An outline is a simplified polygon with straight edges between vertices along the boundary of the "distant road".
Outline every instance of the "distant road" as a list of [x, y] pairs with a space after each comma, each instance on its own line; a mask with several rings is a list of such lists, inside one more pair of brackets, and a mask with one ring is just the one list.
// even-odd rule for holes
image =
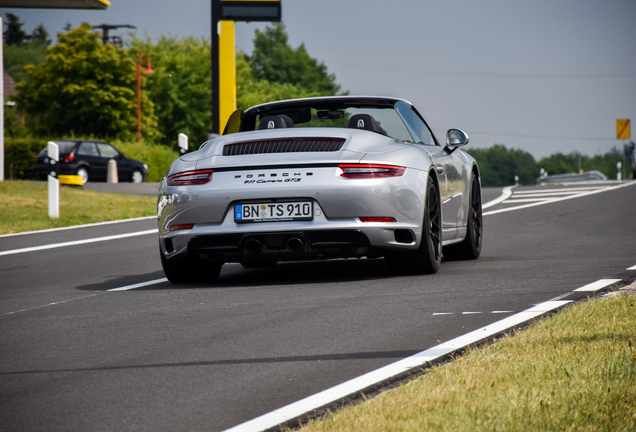
[[[390, 277], [382, 260], [344, 260], [282, 264], [266, 269], [245, 269], [235, 264], [225, 265], [217, 284], [173, 285], [162, 281], [154, 219], [0, 238], [0, 252], [74, 241], [78, 244], [0, 256], [0, 431], [101, 430], [165, 431], [198, 430], [221, 431], [355, 377], [528, 308], [599, 279], [615, 275], [636, 264], [636, 184], [609, 182], [599, 185], [573, 185], [514, 188], [508, 199], [486, 210], [483, 254], [476, 262], [444, 262], [435, 276]], [[497, 198], [502, 190], [484, 189], [484, 202]], [[121, 291], [107, 291], [138, 284], [142, 287]], [[122, 237], [86, 243], [87, 238]]]

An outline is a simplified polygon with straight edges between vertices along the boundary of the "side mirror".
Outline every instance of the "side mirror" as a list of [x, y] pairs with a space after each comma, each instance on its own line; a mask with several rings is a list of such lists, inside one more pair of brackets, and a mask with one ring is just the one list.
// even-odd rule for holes
[[469, 138], [467, 134], [463, 131], [459, 129], [448, 129], [446, 136], [446, 147], [457, 147], [465, 145], [469, 143]]

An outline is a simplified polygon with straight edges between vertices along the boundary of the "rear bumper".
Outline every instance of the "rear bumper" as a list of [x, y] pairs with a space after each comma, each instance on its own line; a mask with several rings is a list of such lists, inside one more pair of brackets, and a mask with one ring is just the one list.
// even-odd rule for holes
[[[201, 255], [210, 260], [229, 262], [237, 262], [271, 260], [299, 260], [373, 256], [382, 256], [383, 248], [373, 246], [367, 233], [359, 229], [326, 229], [324, 230], [313, 230], [211, 234], [193, 235], [186, 239], [181, 236], [164, 237], [161, 241], [161, 248], [166, 257], [177, 255], [177, 245], [186, 243], [181, 249], [181, 253]], [[409, 247], [415, 244], [415, 233], [411, 230], [387, 230], [387, 242]]]

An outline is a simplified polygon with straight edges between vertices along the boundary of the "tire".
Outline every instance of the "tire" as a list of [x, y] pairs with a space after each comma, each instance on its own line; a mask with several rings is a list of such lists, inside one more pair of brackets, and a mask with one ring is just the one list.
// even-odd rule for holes
[[143, 182], [144, 178], [142, 171], [138, 169], [135, 169], [132, 173], [130, 182], [131, 181], [133, 183], [141, 183]]
[[161, 261], [164, 273], [168, 280], [173, 283], [209, 282], [213, 282], [218, 279], [223, 263], [207, 261], [203, 259], [198, 255], [187, 255], [184, 257], [177, 257], [170, 259], [166, 258], [160, 249]]
[[385, 251], [385, 262], [391, 275], [412, 275], [433, 274], [437, 272], [441, 262], [442, 240], [441, 235], [442, 231], [441, 208], [440, 197], [438, 187], [433, 178], [429, 177], [428, 181], [425, 208], [422, 229], [422, 237], [418, 249], [410, 251]]
[[461, 243], [445, 247], [443, 251], [445, 260], [472, 260], [476, 259], [480, 256], [482, 245], [483, 225], [481, 191], [478, 179], [475, 174], [472, 174], [470, 195], [469, 212], [467, 222], [467, 233], [465, 238]]
[[84, 184], [88, 182], [89, 180], [89, 173], [87, 169], [87, 168], [82, 166], [77, 169], [75, 175], [82, 177], [82, 180]]

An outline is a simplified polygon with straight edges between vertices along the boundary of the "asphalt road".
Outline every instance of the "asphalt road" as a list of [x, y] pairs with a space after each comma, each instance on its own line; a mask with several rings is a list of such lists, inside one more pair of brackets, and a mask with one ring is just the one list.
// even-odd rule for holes
[[[483, 253], [479, 260], [467, 262], [444, 262], [436, 276], [390, 277], [381, 259], [279, 264], [269, 269], [245, 269], [238, 265], [225, 265], [216, 285], [196, 284], [177, 286], [163, 281], [132, 290], [114, 292], [107, 290], [163, 278], [158, 254], [156, 234], [142, 232], [157, 228], [154, 219], [52, 232], [0, 238], [0, 431], [220, 431], [315, 393], [605, 277], [611, 277], [636, 264], [636, 184], [600, 192], [600, 188], [620, 184], [612, 182], [572, 192], [566, 190], [584, 185], [517, 188], [507, 201], [486, 209]], [[2, 255], [3, 251], [139, 232], [136, 236]], [[484, 202], [495, 198], [501, 191], [484, 189]], [[571, 198], [538, 206], [539, 200]]]

